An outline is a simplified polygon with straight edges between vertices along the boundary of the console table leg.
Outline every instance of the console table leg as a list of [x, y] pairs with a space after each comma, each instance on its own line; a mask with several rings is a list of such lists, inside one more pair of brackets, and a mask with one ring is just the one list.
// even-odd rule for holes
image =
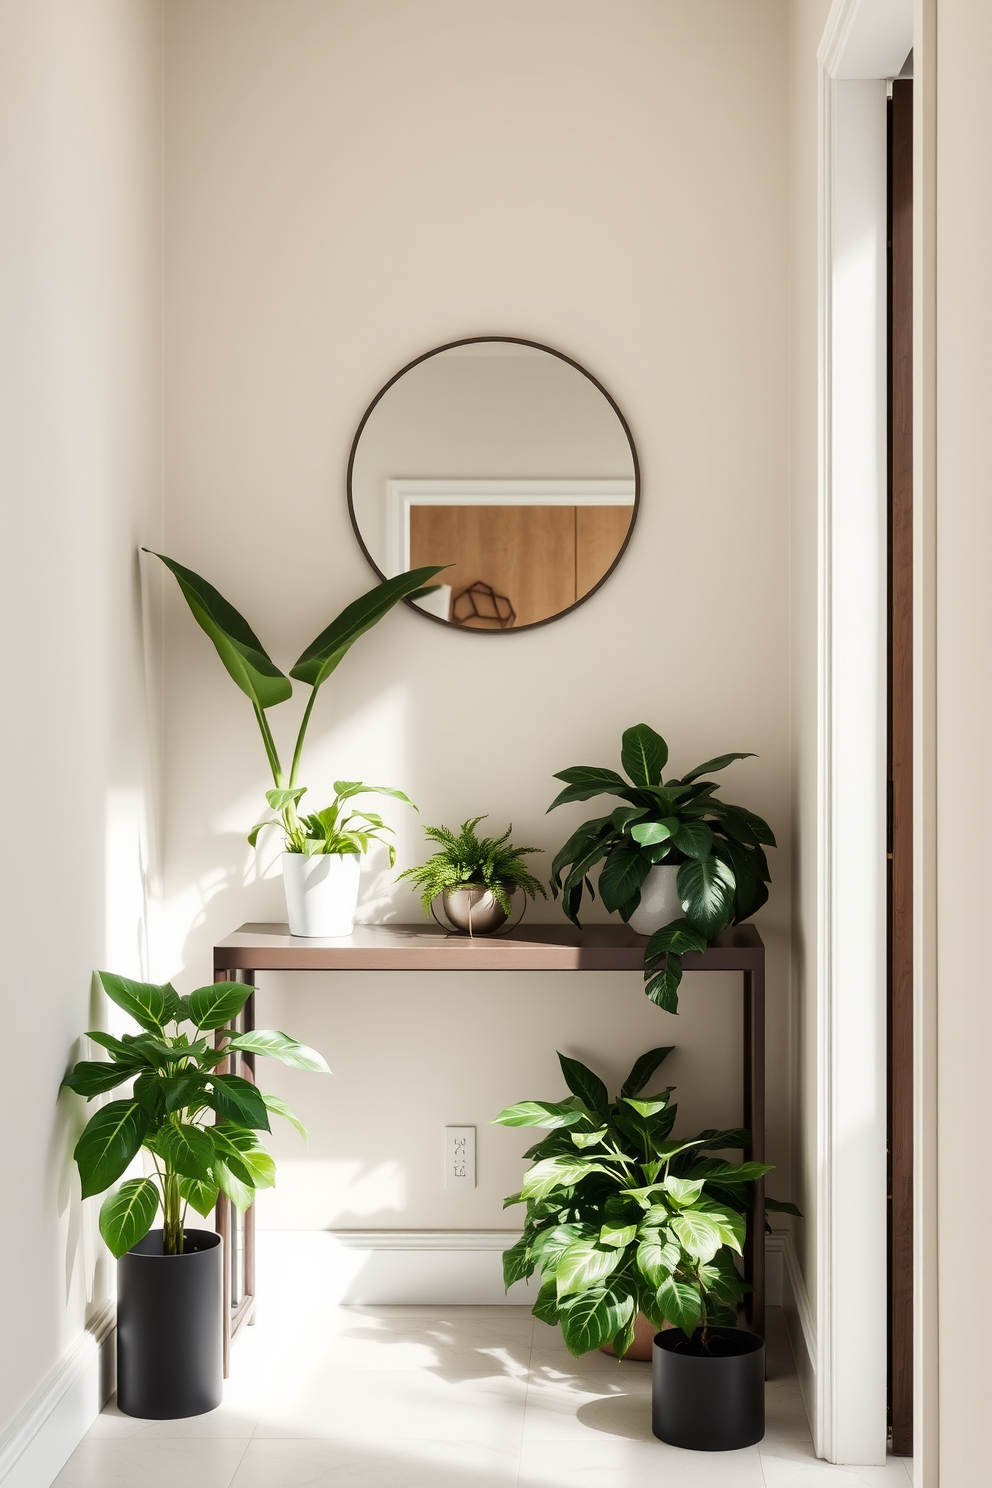
[[[744, 1161], [764, 1162], [765, 1150], [764, 1114], [765, 1104], [765, 999], [763, 966], [744, 971], [744, 1120], [751, 1136], [750, 1144], [744, 1151]], [[764, 1180], [760, 1179], [753, 1185], [753, 1208], [749, 1221], [744, 1255], [745, 1277], [754, 1289], [745, 1302], [745, 1314], [755, 1332], [764, 1337], [765, 1331], [765, 1227]]]

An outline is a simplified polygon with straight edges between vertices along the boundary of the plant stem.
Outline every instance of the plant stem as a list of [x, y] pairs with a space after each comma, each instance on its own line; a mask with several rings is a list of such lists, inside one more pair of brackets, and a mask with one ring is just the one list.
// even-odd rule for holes
[[163, 1253], [171, 1255], [184, 1254], [184, 1233], [183, 1229], [178, 1175], [167, 1166], [163, 1182]]
[[276, 788], [284, 787], [284, 776], [272, 734], [263, 709], [255, 704], [254, 709], [261, 734], [267, 757]]
[[311, 714], [317, 694], [317, 688], [313, 687], [303, 716], [298, 734], [292, 762], [289, 783], [291, 789], [296, 785], [299, 767], [301, 762], [302, 750]]

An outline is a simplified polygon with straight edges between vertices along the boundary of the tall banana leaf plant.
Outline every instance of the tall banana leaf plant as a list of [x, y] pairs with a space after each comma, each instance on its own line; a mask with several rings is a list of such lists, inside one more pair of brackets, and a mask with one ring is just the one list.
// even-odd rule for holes
[[[176, 579], [193, 616], [213, 644], [230, 677], [251, 702], [274, 784], [265, 796], [284, 831], [288, 851], [312, 850], [303, 844], [314, 834], [313, 817], [302, 823], [296, 809], [307, 788], [298, 783], [304, 743], [318, 691], [336, 669], [354, 643], [381, 620], [402, 599], [418, 599], [436, 588], [429, 583], [444, 566], [419, 567], [386, 580], [345, 607], [303, 652], [287, 676], [275, 664], [245, 618], [206, 579], [165, 555], [142, 549], [159, 558]], [[311, 688], [298, 731], [289, 771], [283, 767], [267, 715], [269, 710], [293, 696], [292, 678]], [[402, 793], [383, 787], [364, 787], [358, 782], [337, 782], [335, 789], [348, 795], [369, 792], [392, 795], [406, 801]], [[248, 838], [254, 845], [261, 822]]]

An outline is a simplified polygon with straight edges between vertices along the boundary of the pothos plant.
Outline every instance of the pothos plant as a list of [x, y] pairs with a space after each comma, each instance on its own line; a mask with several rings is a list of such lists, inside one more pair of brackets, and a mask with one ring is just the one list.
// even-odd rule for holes
[[678, 777], [661, 778], [670, 754], [665, 740], [643, 722], [624, 731], [621, 743], [621, 764], [627, 778], [606, 767], [573, 766], [555, 775], [566, 784], [547, 810], [606, 793], [625, 802], [608, 814], [582, 823], [560, 850], [552, 862], [551, 889], [556, 898], [560, 893], [565, 914], [577, 925], [584, 890], [595, 896], [589, 874], [600, 862], [599, 889], [604, 906], [628, 921], [640, 902], [641, 888], [651, 868], [662, 863], [678, 867], [677, 886], [683, 916], [652, 934], [645, 948], [645, 994], [666, 1011], [677, 1012], [682, 953], [700, 951], [730, 924], [748, 919], [767, 901], [770, 873], [763, 847], [776, 845], [768, 823], [751, 811], [718, 799], [719, 784], [704, 778], [754, 754], [734, 751], [709, 760]]
[[243, 983], [219, 982], [180, 996], [171, 985], [146, 984], [102, 971], [97, 975], [108, 997], [133, 1017], [141, 1032], [115, 1036], [92, 1030], [86, 1036], [107, 1051], [110, 1060], [80, 1060], [62, 1083], [88, 1101], [133, 1080], [131, 1094], [101, 1106], [89, 1120], [73, 1150], [84, 1198], [112, 1188], [142, 1148], [149, 1156], [155, 1174], [126, 1180], [102, 1203], [99, 1220], [101, 1234], [116, 1258], [126, 1253], [148, 1232], [161, 1208], [164, 1254], [182, 1254], [187, 1208], [207, 1217], [222, 1193], [242, 1212], [252, 1205], [256, 1191], [274, 1184], [276, 1164], [257, 1134], [270, 1130], [269, 1113], [286, 1118], [306, 1137], [306, 1128], [279, 1097], [261, 1092], [251, 1081], [220, 1068], [236, 1051], [273, 1057], [294, 1068], [329, 1073], [322, 1055], [277, 1030], [256, 1030], [221, 1039], [219, 1048], [208, 1035], [226, 1028], [238, 1015], [252, 989]]
[[[282, 826], [284, 834], [284, 847], [287, 852], [315, 855], [326, 854], [361, 854], [367, 852], [372, 841], [385, 841], [391, 867], [395, 866], [395, 847], [384, 835], [393, 831], [377, 813], [349, 808], [346, 803], [359, 794], [376, 794], [390, 796], [412, 806], [412, 802], [402, 791], [380, 786], [365, 786], [362, 782], [335, 781], [335, 796], [329, 808], [307, 815], [296, 815], [294, 822], [288, 826], [285, 814], [258, 822], [247, 837], [253, 847], [262, 828], [272, 825]], [[269, 791], [266, 796], [272, 806], [285, 795], [292, 795], [295, 808], [306, 791], [306, 787], [297, 787], [290, 791]]]
[[526, 1204], [524, 1234], [503, 1256], [505, 1286], [540, 1272], [541, 1285], [532, 1313], [544, 1322], [560, 1325], [568, 1349], [577, 1356], [610, 1343], [620, 1358], [633, 1342], [635, 1316], [641, 1311], [659, 1330], [667, 1321], [691, 1336], [698, 1326], [735, 1321], [737, 1305], [747, 1289], [733, 1258], [742, 1253], [751, 1183], [771, 1170], [766, 1164], [730, 1162], [710, 1154], [747, 1145], [750, 1136], [743, 1130], [707, 1130], [686, 1141], [671, 1138], [677, 1112], [671, 1086], [647, 1097], [641, 1093], [672, 1048], [650, 1049], [636, 1061], [617, 1098], [611, 1100], [605, 1083], [582, 1062], [558, 1054], [570, 1095], [562, 1101], [523, 1101], [499, 1113], [496, 1124], [551, 1129], [525, 1156], [533, 1161], [519, 1192], [507, 1198], [504, 1205]]
[[547, 899], [543, 885], [527, 868], [523, 861], [524, 856], [544, 850], [531, 847], [515, 847], [509, 843], [512, 825], [498, 838], [478, 837], [475, 829], [485, 817], [481, 816], [465, 821], [457, 834], [444, 826], [423, 828], [427, 837], [438, 844], [440, 848], [421, 866], [405, 870], [398, 880], [409, 879], [421, 890], [421, 900], [426, 912], [430, 913], [432, 901], [442, 892], [470, 885], [482, 885], [489, 889], [502, 910], [509, 915], [511, 908], [509, 894], [518, 887], [533, 900], [538, 892]]
[[[283, 830], [286, 850], [295, 853], [363, 851], [360, 845], [388, 829], [373, 813], [354, 813], [351, 823], [341, 823], [341, 800], [364, 792], [390, 795], [410, 804], [402, 792], [383, 787], [367, 787], [359, 782], [335, 782], [336, 799], [329, 808], [301, 817], [296, 807], [307, 788], [298, 783], [305, 738], [319, 688], [335, 670], [354, 643], [403, 599], [415, 600], [437, 588], [429, 583], [444, 565], [417, 568], [387, 579], [348, 605], [303, 652], [287, 677], [272, 660], [244, 617], [207, 580], [165, 555], [155, 554], [174, 575], [193, 616], [211, 640], [228, 674], [251, 702], [274, 783], [265, 796]], [[292, 678], [311, 688], [298, 730], [289, 771], [283, 767], [268, 717], [268, 711], [293, 696]], [[268, 820], [257, 823], [248, 836], [252, 846]]]

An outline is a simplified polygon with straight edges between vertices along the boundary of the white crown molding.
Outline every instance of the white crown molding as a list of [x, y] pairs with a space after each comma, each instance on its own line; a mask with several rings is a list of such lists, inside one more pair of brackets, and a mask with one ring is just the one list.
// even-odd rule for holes
[[897, 75], [913, 45], [914, 21], [914, 0], [834, 0], [826, 22], [817, 55], [822, 68], [830, 78], [850, 80], [888, 78]]

